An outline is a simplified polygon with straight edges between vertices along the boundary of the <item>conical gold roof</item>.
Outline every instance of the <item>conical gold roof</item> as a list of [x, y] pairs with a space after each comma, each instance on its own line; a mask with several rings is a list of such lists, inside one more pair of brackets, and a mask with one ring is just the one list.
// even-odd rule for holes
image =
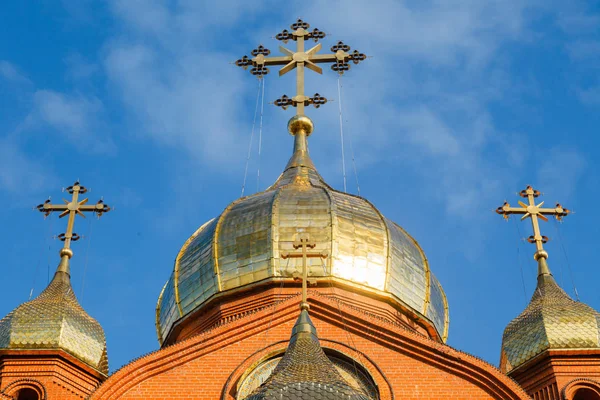
[[586, 304], [572, 300], [556, 282], [549, 269], [545, 257], [539, 257], [538, 262], [538, 275], [536, 289], [528, 306], [517, 318], [510, 322], [504, 332], [500, 365], [502, 371], [508, 373], [545, 351], [551, 349], [573, 349], [600, 348], [600, 314]]
[[78, 302], [72, 288], [70, 279], [69, 256], [63, 256], [55, 274], [52, 280], [47, 287], [38, 297], [19, 306], [0, 321], [0, 349], [23, 350], [34, 349], [38, 350], [61, 349], [77, 358], [103, 374], [108, 375], [108, 363], [105, 336], [102, 328], [98, 322], [87, 314]]
[[249, 396], [245, 400], [281, 399], [296, 400], [322, 399], [327, 400], [369, 400], [367, 396], [359, 390], [352, 387], [346, 382], [322, 350], [318, 339], [316, 330], [305, 308], [301, 313], [293, 329], [289, 345], [284, 355], [273, 372], [268, 379]]
[[300, 232], [309, 236], [317, 244], [313, 251], [329, 254], [326, 259], [313, 258], [309, 262], [309, 276], [314, 279], [336, 280], [347, 285], [388, 297], [405, 309], [414, 311], [416, 318], [426, 326], [433, 338], [445, 340], [448, 330], [448, 306], [441, 286], [431, 271], [424, 253], [416, 241], [398, 225], [385, 217], [367, 199], [338, 191], [330, 187], [317, 171], [309, 155], [306, 134], [296, 134], [294, 138], [294, 151], [283, 172], [274, 184], [262, 192], [236, 200], [227, 207], [220, 216], [205, 223], [184, 244], [176, 258], [174, 270], [158, 299], [156, 318], [157, 333], [161, 344], [167, 339], [175, 326], [184, 323], [188, 315], [199, 309], [213, 296], [259, 282], [292, 278], [294, 273], [301, 270], [301, 260], [280, 257], [282, 253], [293, 251], [293, 244]]

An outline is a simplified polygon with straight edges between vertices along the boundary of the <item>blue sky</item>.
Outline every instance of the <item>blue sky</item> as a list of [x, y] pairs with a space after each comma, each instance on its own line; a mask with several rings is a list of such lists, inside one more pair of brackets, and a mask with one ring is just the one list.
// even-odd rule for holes
[[[530, 235], [530, 224], [505, 223], [492, 211], [506, 199], [516, 205], [516, 193], [530, 183], [544, 192], [547, 205], [558, 201], [576, 211], [559, 226], [552, 221], [541, 226], [548, 237], [549, 264], [559, 282], [573, 296], [571, 273], [582, 301], [600, 310], [596, 254], [599, 217], [594, 201], [600, 196], [598, 156], [600, 113], [600, 6], [594, 1], [489, 0], [341, 2], [259, 2], [168, 0], [3, 2], [0, 9], [0, 225], [3, 259], [0, 316], [43, 289], [58, 262], [60, 242], [51, 238], [65, 230], [65, 220], [45, 219], [31, 208], [48, 198], [61, 201], [60, 189], [79, 179], [92, 190], [88, 197], [94, 202], [102, 196], [115, 210], [99, 220], [78, 220], [75, 231], [87, 237], [75, 244], [71, 270], [75, 291], [85, 309], [102, 323], [107, 335], [111, 371], [158, 347], [154, 325], [156, 299], [171, 270], [179, 247], [202, 223], [215, 216], [240, 195], [258, 84], [250, 74], [229, 64], [261, 43], [274, 51], [279, 44], [271, 38], [300, 16], [329, 35], [322, 43], [326, 50], [339, 39], [373, 57], [356, 67], [342, 79], [344, 129], [349, 192], [357, 193], [349, 145], [352, 140], [361, 193], [420, 242], [449, 299], [451, 318], [449, 344], [497, 365], [503, 327], [522, 311], [535, 285], [534, 248], [520, 239]], [[339, 190], [343, 188], [337, 102], [308, 111], [317, 127], [309, 142], [313, 159], [326, 181]], [[265, 104], [259, 189], [263, 190], [277, 178], [290, 154], [292, 142], [284, 127], [291, 113]], [[308, 75], [307, 92], [337, 98], [337, 76], [327, 68], [324, 75]], [[268, 75], [265, 85], [266, 103], [293, 91], [293, 76]], [[255, 137], [245, 194], [254, 193], [259, 162]]]

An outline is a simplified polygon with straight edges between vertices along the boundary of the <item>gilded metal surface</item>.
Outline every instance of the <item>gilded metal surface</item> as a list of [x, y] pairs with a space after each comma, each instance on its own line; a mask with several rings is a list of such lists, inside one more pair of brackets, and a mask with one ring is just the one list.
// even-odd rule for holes
[[99, 200], [94, 206], [86, 205], [89, 199], [79, 201], [78, 196], [87, 192], [88, 189], [76, 182], [71, 186], [67, 187], [65, 191], [73, 196], [70, 201], [63, 199], [64, 204], [51, 204], [50, 198], [36, 208], [46, 216], [53, 212], [60, 212], [59, 219], [68, 215], [67, 231], [57, 236], [64, 244], [61, 253], [61, 257], [65, 255], [71, 258], [73, 254], [70, 250], [71, 241], [76, 241], [80, 239], [80, 235], [73, 231], [76, 214], [85, 218], [84, 212], [93, 212], [99, 217], [105, 213], [110, 211], [111, 209], [108, 205], [104, 204], [103, 200]]
[[302, 310], [293, 330], [289, 345], [283, 357], [267, 380], [246, 398], [246, 400], [275, 399], [294, 400], [325, 399], [369, 400], [370, 398], [360, 389], [352, 386], [345, 380], [322, 350], [317, 335], [316, 330], [309, 317], [307, 310]]
[[[365, 199], [336, 191], [327, 185], [316, 170], [308, 154], [305, 134], [295, 135], [294, 152], [284, 171], [275, 183], [265, 191], [236, 201], [218, 218], [205, 225], [182, 250], [175, 267], [177, 271], [183, 318], [213, 295], [219, 292], [216, 280], [220, 276], [223, 291], [234, 289], [266, 279], [291, 278], [302, 271], [302, 258], [282, 259], [281, 252], [294, 252], [293, 245], [299, 234], [307, 234], [316, 245], [312, 252], [327, 253], [331, 257], [307, 259], [308, 276], [312, 279], [335, 277], [371, 289], [390, 294], [430, 322], [445, 341], [448, 329], [448, 309], [443, 290], [429, 268], [426, 258], [416, 241], [397, 225], [386, 219]], [[175, 296], [174, 277], [173, 273], [159, 303], [159, 341], [163, 341], [179, 317]], [[184, 269], [190, 278], [183, 283]], [[215, 233], [215, 221], [219, 221], [219, 231]], [[218, 273], [215, 272], [214, 260], [218, 260]]]
[[528, 204], [521, 201], [518, 202], [521, 207], [512, 207], [506, 200], [502, 206], [497, 208], [496, 213], [501, 214], [506, 220], [512, 214], [522, 215], [521, 221], [530, 218], [534, 234], [528, 238], [529, 242], [536, 245], [536, 252], [533, 258], [543, 257], [547, 258], [547, 254], [543, 248], [543, 244], [549, 240], [548, 237], [541, 235], [539, 224], [539, 219], [548, 222], [546, 215], [551, 215], [559, 221], [570, 213], [570, 210], [562, 207], [558, 202], [555, 208], [542, 208], [543, 202], [535, 205], [535, 198], [540, 197], [540, 191], [533, 189], [530, 185], [519, 193], [520, 196], [528, 199]]
[[316, 54], [322, 49], [322, 44], [317, 44], [309, 50], [305, 50], [305, 40], [312, 40], [317, 41], [326, 37], [325, 33], [316, 28], [311, 31], [308, 30], [309, 24], [299, 19], [291, 26], [292, 32], [285, 30], [277, 35], [276, 39], [286, 43], [290, 40], [296, 41], [296, 52], [282, 46], [278, 48], [285, 56], [269, 57], [271, 51], [260, 45], [251, 52], [252, 58], [245, 56], [237, 60], [235, 64], [245, 69], [251, 66], [250, 72], [260, 78], [269, 73], [269, 66], [276, 65], [283, 65], [278, 74], [281, 76], [296, 69], [296, 95], [291, 98], [285, 95], [276, 101], [275, 105], [285, 108], [292, 106], [297, 108], [296, 115], [304, 115], [304, 107], [312, 104], [317, 108], [328, 101], [317, 93], [312, 97], [306, 96], [304, 92], [305, 81], [304, 76], [305, 67], [322, 75], [322, 69], [316, 64], [323, 63], [332, 63], [331, 69], [341, 75], [350, 69], [350, 61], [357, 64], [366, 59], [365, 55], [357, 51], [350, 53], [350, 47], [341, 42], [339, 42], [331, 48], [332, 53], [320, 55]]
[[546, 215], [551, 215], [560, 220], [571, 212], [558, 204], [554, 209], [542, 208], [543, 202], [535, 205], [535, 198], [540, 197], [540, 192], [530, 186], [520, 192], [520, 196], [528, 199], [528, 204], [519, 201], [520, 207], [512, 207], [506, 202], [495, 211], [506, 219], [512, 214], [522, 214], [522, 220], [527, 218], [531, 219], [534, 234], [527, 240], [536, 246], [534, 257], [538, 263], [538, 280], [536, 289], [528, 306], [517, 318], [510, 322], [504, 332], [501, 355], [500, 368], [505, 372], [511, 371], [548, 349], [600, 348], [600, 314], [585, 304], [572, 300], [556, 283], [547, 265], [548, 254], [542, 247], [549, 239], [540, 233], [539, 220], [548, 221]]
[[64, 244], [60, 252], [61, 260], [52, 281], [38, 297], [19, 306], [0, 321], [0, 349], [62, 349], [104, 374], [108, 374], [108, 363], [105, 336], [101, 325], [86, 313], [77, 301], [71, 285], [69, 260], [74, 255], [70, 244], [81, 237], [74, 231], [75, 215], [84, 216], [83, 212], [91, 212], [100, 217], [111, 209], [101, 200], [92, 206], [86, 205], [89, 199], [79, 200], [79, 195], [87, 193], [87, 189], [78, 182], [64, 190], [72, 196], [71, 200], [64, 200], [64, 204], [51, 204], [49, 199], [36, 208], [46, 216], [53, 212], [60, 212], [59, 218], [68, 216], [66, 232], [57, 236]]
[[68, 258], [64, 256], [53, 279], [48, 286], [38, 297], [19, 306], [0, 321], [0, 348], [25, 350], [34, 349], [62, 349], [104, 374], [108, 374], [108, 363], [105, 336], [102, 328], [99, 323], [88, 315], [79, 304], [75, 296], [70, 282]]
[[545, 258], [539, 258], [539, 275], [536, 289], [528, 306], [517, 318], [510, 322], [504, 332], [500, 365], [502, 371], [506, 373], [514, 369], [548, 349], [571, 349], [600, 348], [600, 314], [589, 306], [571, 299], [557, 284], [547, 267]]

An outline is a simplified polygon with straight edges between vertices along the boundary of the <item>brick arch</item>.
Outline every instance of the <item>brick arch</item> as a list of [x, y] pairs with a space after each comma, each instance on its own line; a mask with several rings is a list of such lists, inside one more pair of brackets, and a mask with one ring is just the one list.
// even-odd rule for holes
[[600, 382], [591, 379], [585, 378], [579, 378], [571, 381], [565, 385], [561, 391], [562, 397], [565, 400], [573, 400], [579, 390], [587, 390], [597, 395], [597, 398], [600, 399]]
[[[530, 398], [520, 386], [489, 363], [418, 334], [399, 325], [338, 302], [332, 297], [310, 292], [311, 316], [324, 346], [332, 348], [360, 361], [370, 372], [381, 389], [386, 388], [376, 368], [369, 367], [366, 356], [382, 369], [389, 379], [396, 398], [418, 398], [435, 397], [436, 393], [453, 397], [458, 389], [461, 395], [474, 399], [526, 400]], [[298, 315], [297, 299], [293, 298], [278, 303], [276, 307], [269, 307], [219, 325], [187, 339], [144, 356], [117, 371], [90, 396], [90, 400], [103, 399], [145, 399], [154, 397], [177, 398], [217, 399], [225, 395], [225, 399], [232, 400], [231, 395], [222, 389], [233, 371], [238, 367], [237, 376], [261, 358], [260, 350], [265, 351], [283, 349]], [[343, 343], [348, 343], [364, 354], [363, 358]], [[229, 380], [229, 389], [236, 378]], [[247, 365], [243, 370], [241, 364]]]
[[[376, 385], [379, 391], [380, 400], [393, 400], [395, 399], [390, 382], [381, 369], [364, 353], [339, 341], [324, 339], [320, 338], [320, 342], [325, 352], [332, 351], [330, 352], [355, 361], [367, 373]], [[279, 341], [266, 346], [257, 351], [244, 360], [231, 374], [223, 388], [220, 400], [226, 400], [230, 398], [235, 398], [239, 385], [245, 378], [250, 373], [258, 366], [267, 360], [284, 353], [288, 345], [289, 341]]]
[[40, 381], [33, 379], [19, 379], [14, 381], [2, 390], [0, 393], [12, 399], [16, 399], [19, 391], [23, 389], [30, 389], [36, 392], [38, 396], [39, 400], [47, 400], [47, 393], [44, 385]]

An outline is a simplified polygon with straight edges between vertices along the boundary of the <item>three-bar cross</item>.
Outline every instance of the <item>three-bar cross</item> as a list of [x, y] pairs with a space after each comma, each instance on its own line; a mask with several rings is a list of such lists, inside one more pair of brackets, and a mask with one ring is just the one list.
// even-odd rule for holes
[[286, 43], [290, 40], [296, 41], [296, 52], [282, 46], [278, 47], [285, 56], [273, 57], [268, 57], [270, 50], [261, 45], [251, 52], [252, 58], [245, 56], [235, 62], [235, 64], [245, 69], [252, 67], [250, 71], [253, 75], [261, 77], [269, 73], [268, 65], [283, 65], [279, 72], [280, 77], [293, 69], [297, 69], [296, 84], [296, 95], [291, 98], [285, 95], [273, 103], [285, 109], [289, 106], [297, 107], [296, 115], [304, 115], [304, 107], [312, 104], [317, 108], [321, 105], [326, 103], [327, 99], [316, 93], [313, 97], [309, 97], [304, 94], [304, 71], [305, 67], [322, 75], [322, 69], [316, 64], [323, 63], [333, 63], [331, 68], [340, 74], [350, 69], [349, 60], [356, 64], [366, 59], [365, 55], [355, 50], [351, 54], [349, 46], [340, 41], [331, 48], [332, 54], [316, 54], [323, 48], [320, 43], [305, 51], [305, 40], [311, 39], [315, 41], [325, 38], [326, 34], [318, 29], [308, 30], [310, 25], [299, 18], [291, 27], [292, 31], [284, 30], [276, 35], [276, 39]]
[[556, 204], [556, 208], [542, 208], [543, 202], [535, 205], [535, 198], [540, 197], [540, 192], [529, 186], [518, 194], [521, 196], [528, 199], [528, 204], [521, 201], [518, 202], [521, 207], [512, 207], [506, 200], [502, 206], [497, 208], [496, 212], [501, 215], [507, 220], [511, 214], [523, 214], [521, 220], [528, 218], [532, 220], [533, 232], [534, 234], [527, 239], [531, 243], [536, 245], [536, 252], [534, 256], [536, 260], [540, 257], [547, 258], [547, 254], [543, 248], [543, 244], [548, 242], [548, 237], [541, 235], [538, 218], [544, 221], [548, 221], [547, 215], [551, 215], [560, 220], [569, 214], [570, 210], [562, 207], [561, 204]]
[[50, 198], [43, 203], [37, 206], [38, 210], [47, 216], [54, 212], [60, 212], [59, 219], [68, 215], [67, 229], [65, 233], [61, 233], [58, 238], [65, 243], [60, 253], [61, 257], [66, 256], [71, 258], [73, 253], [70, 247], [72, 241], [76, 241], [81, 238], [78, 234], [73, 232], [75, 219], [76, 214], [85, 218], [84, 212], [93, 212], [99, 217], [104, 213], [110, 211], [110, 207], [100, 200], [94, 205], [87, 205], [88, 199], [79, 200], [79, 195], [87, 193], [87, 189], [78, 182], [75, 183], [64, 190], [73, 196], [70, 201], [63, 199], [64, 204], [52, 204]]
[[308, 309], [309, 307], [307, 300], [307, 289], [308, 277], [307, 258], [325, 258], [328, 256], [327, 252], [308, 252], [307, 249], [313, 249], [316, 247], [316, 243], [311, 241], [308, 234], [304, 234], [299, 236], [297, 240], [293, 242], [293, 246], [296, 250], [300, 248], [303, 250], [299, 253], [283, 252], [280, 254], [283, 259], [292, 258], [302, 258], [302, 301], [300, 305], [300, 309]]

